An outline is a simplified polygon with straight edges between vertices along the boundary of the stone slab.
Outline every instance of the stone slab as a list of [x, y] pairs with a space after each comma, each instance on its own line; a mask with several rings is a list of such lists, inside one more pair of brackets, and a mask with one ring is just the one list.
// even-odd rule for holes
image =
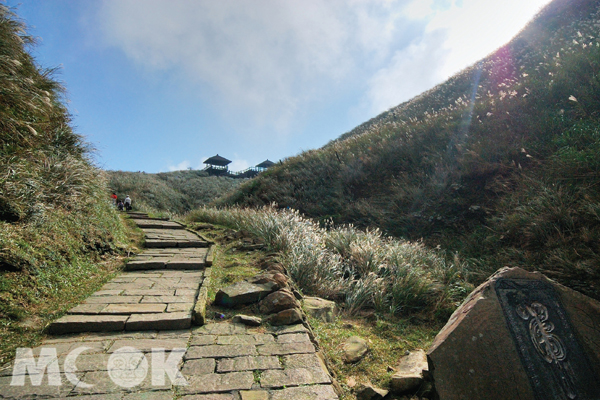
[[194, 307], [194, 302], [189, 302], [191, 303], [171, 303], [167, 305], [167, 307], [166, 312], [170, 313], [175, 312], [190, 312], [192, 311]]
[[155, 259], [151, 259], [149, 260], [133, 260], [127, 263], [125, 269], [128, 270], [141, 270], [160, 269], [164, 269], [166, 264], [165, 260]]
[[208, 299], [208, 282], [207, 280], [201, 288], [200, 288], [199, 292], [193, 311], [193, 321], [194, 325], [201, 326], [205, 324], [206, 320], [206, 307]]
[[164, 313], [166, 309], [167, 305], [165, 304], [159, 304], [149, 303], [147, 304], [110, 304], [102, 310], [101, 314], [137, 314], [160, 313]]
[[191, 346], [185, 356], [185, 359], [212, 358], [226, 358], [248, 356], [254, 356], [258, 355], [255, 345], [208, 345], [204, 346]]
[[67, 315], [53, 322], [49, 327], [49, 331], [54, 334], [60, 334], [80, 332], [116, 331], [124, 330], [128, 316], [92, 315]]
[[219, 374], [211, 374], [192, 376], [188, 381], [189, 385], [180, 388], [180, 392], [184, 394], [194, 394], [211, 393], [228, 392], [234, 390], [247, 390], [251, 389], [254, 382], [254, 377], [253, 373], [248, 371], [249, 372], [234, 372]]
[[144, 352], [144, 353], [152, 351], [152, 349], [163, 349], [166, 351], [170, 351], [176, 349], [187, 349], [187, 340], [183, 339], [119, 339], [114, 342], [108, 350], [111, 353], [124, 347], [131, 347], [138, 351]]
[[106, 309], [107, 304], [104, 304], [101, 303], [97, 304], [81, 304], [73, 308], [68, 311], [69, 314], [94, 314], [96, 315], [100, 313], [105, 307]]
[[186, 329], [191, 326], [191, 312], [175, 312], [171, 313], [147, 314], [137, 314], [130, 317], [126, 324], [125, 329], [134, 331], [139, 330], [171, 330]]
[[262, 373], [260, 380], [261, 387], [266, 388], [279, 388], [315, 384], [327, 384], [332, 382], [328, 374], [320, 368], [292, 368], [294, 369], [276, 370], [267, 370]]
[[177, 260], [174, 259], [169, 261], [166, 265], [166, 269], [185, 270], [200, 270], [205, 267], [205, 263], [201, 259], [197, 259]]
[[233, 335], [219, 336], [217, 339], [217, 344], [222, 345], [247, 344], [252, 345], [261, 345], [275, 342], [274, 336], [270, 334], [242, 334], [238, 335]]
[[193, 296], [144, 296], [141, 302], [142, 304], [149, 303], [193, 303], [195, 299]]
[[259, 355], [285, 355], [289, 354], [310, 353], [314, 353], [315, 351], [314, 345], [311, 343], [272, 343], [256, 347]]
[[216, 344], [216, 341], [218, 336], [214, 335], [206, 334], [202, 334], [198, 335], [194, 335], [190, 343], [191, 346], [200, 346]]
[[192, 376], [210, 374], [215, 373], [216, 360], [212, 358], [204, 358], [202, 359], [187, 360], [184, 364], [182, 369], [182, 373], [186, 376]]
[[244, 357], [226, 358], [218, 360], [217, 365], [217, 372], [221, 373], [224, 372], [260, 370], [277, 369], [282, 369], [282, 367], [277, 356], [245, 356]]
[[122, 294], [123, 292], [123, 290], [100, 290], [95, 292], [90, 296], [118, 296]]
[[170, 296], [175, 295], [175, 289], [133, 289], [124, 291], [124, 295], [131, 296]]
[[230, 393], [212, 393], [214, 394], [209, 394], [191, 395], [180, 397], [180, 399], [185, 400], [238, 400], [236, 395], [235, 397], [234, 394]]
[[280, 390], [272, 390], [270, 400], [335, 400], [339, 399], [331, 385], [313, 385], [309, 386], [293, 387]]
[[140, 303], [142, 296], [91, 296], [85, 300], [85, 303], [90, 304], [97, 304], [101, 303], [106, 304], [131, 304]]

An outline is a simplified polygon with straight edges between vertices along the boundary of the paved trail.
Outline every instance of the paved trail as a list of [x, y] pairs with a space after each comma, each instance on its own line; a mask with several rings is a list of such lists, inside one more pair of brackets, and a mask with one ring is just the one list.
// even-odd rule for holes
[[33, 351], [34, 358], [28, 358], [25, 349], [15, 367], [11, 364], [0, 368], [0, 398], [21, 399], [47, 398], [56, 399], [76, 398], [81, 399], [135, 400], [140, 399], [157, 400], [178, 398], [192, 400], [332, 400], [338, 398], [333, 390], [330, 377], [309, 336], [307, 329], [301, 325], [278, 327], [250, 327], [224, 322], [192, 327], [204, 322], [203, 318], [194, 318], [194, 311], [206, 297], [198, 294], [205, 291], [211, 268], [207, 242], [173, 222], [148, 219], [144, 214], [134, 214], [137, 224], [146, 232], [146, 250], [128, 263], [126, 270], [49, 327], [54, 335]]

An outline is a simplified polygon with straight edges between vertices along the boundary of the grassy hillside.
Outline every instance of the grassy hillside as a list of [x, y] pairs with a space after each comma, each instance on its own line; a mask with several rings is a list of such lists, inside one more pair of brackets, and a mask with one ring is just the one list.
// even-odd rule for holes
[[103, 175], [88, 159], [89, 151], [85, 141], [70, 128], [70, 117], [64, 105], [63, 88], [52, 77], [53, 70], [41, 68], [26, 51], [34, 44], [32, 38], [26, 34], [24, 24], [8, 9], [0, 4], [0, 294], [0, 365], [13, 347], [31, 344], [48, 321], [78, 300], [109, 274], [119, 251], [125, 244], [125, 230], [117, 214], [107, 202], [108, 193]]
[[450, 254], [456, 252], [474, 266], [470, 275], [476, 283], [501, 266], [509, 265], [542, 271], [551, 277], [600, 299], [600, 74], [600, 43], [597, 37], [600, 25], [600, 2], [587, 0], [555, 0], [542, 10], [530, 24], [507, 45], [433, 89], [374, 118], [321, 149], [305, 152], [276, 166], [220, 201], [220, 205], [258, 206], [275, 202], [281, 207], [295, 208], [310, 217], [361, 226], [376, 226], [395, 236], [424, 240], [430, 247], [439, 246]]
[[242, 180], [224, 177], [209, 176], [206, 172], [197, 170], [183, 170], [165, 173], [151, 174], [139, 172], [108, 171], [110, 189], [115, 191], [121, 199], [129, 194], [134, 201], [134, 207], [146, 210], [167, 211], [173, 213], [181, 214], [209, 203], [219, 197], [238, 187]]

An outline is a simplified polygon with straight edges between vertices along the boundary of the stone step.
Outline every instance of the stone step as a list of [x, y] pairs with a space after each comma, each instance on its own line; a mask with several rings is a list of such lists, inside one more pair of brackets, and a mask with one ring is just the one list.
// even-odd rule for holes
[[202, 239], [194, 233], [184, 229], [160, 229], [149, 228], [143, 229], [145, 236], [145, 247], [154, 249], [161, 248], [205, 248], [210, 245], [207, 241]]
[[135, 223], [142, 229], [185, 229], [185, 227], [177, 222], [152, 219], [146, 219], [132, 218]]
[[150, 220], [163, 221], [169, 221], [170, 219], [171, 218], [165, 217], [151, 217], [146, 214], [142, 213], [134, 213], [128, 212], [127, 215], [129, 216], [133, 219]]
[[162, 269], [177, 270], [203, 270], [206, 266], [204, 259], [192, 259], [156, 258], [154, 259], [145, 259], [139, 260], [135, 259], [127, 263], [125, 270], [129, 271], [138, 270], [158, 270]]
[[[204, 304], [200, 305], [205, 308], [206, 296], [197, 301], [200, 288], [207, 285], [205, 271], [195, 271], [162, 269], [158, 270], [121, 273], [106, 284], [83, 303], [71, 309], [67, 315], [53, 322], [48, 328], [49, 332], [58, 334], [88, 332], [120, 331], [129, 330], [159, 330], [186, 329], [191, 326], [194, 309], [198, 301]], [[178, 261], [172, 258], [174, 264]], [[172, 249], [171, 253], [178, 253]]]
[[196, 240], [188, 240], [166, 239], [147, 239], [145, 243], [145, 248], [153, 248], [157, 249], [162, 248], [205, 248], [209, 247], [209, 243], [200, 239]]

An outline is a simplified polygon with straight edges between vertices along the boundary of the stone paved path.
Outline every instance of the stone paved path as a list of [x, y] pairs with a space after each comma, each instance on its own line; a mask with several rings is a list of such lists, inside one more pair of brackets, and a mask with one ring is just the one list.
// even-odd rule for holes
[[[23, 386], [11, 385], [13, 370], [12, 364], [0, 370], [0, 398], [15, 399], [47, 398], [62, 399], [85, 395], [85, 400], [116, 399], [132, 400], [136, 399], [239, 400], [254, 399], [275, 400], [337, 400], [330, 377], [305, 328], [301, 324], [279, 328], [250, 328], [243, 325], [221, 322], [186, 330], [133, 332], [90, 333], [61, 336], [45, 341], [43, 345], [32, 350], [36, 356], [43, 348], [55, 350], [48, 364], [56, 363], [60, 372], [60, 387], [48, 384], [48, 370], [43, 377], [34, 374], [42, 383], [35, 387], [30, 376], [25, 377]], [[175, 362], [173, 369], [166, 368], [159, 362], [172, 358]], [[69, 380], [65, 372], [72, 365], [76, 368]], [[84, 348], [83, 352], [72, 362], [73, 352]], [[116, 360], [129, 360], [121, 370]]]
[[[55, 332], [66, 332], [69, 319], [87, 319], [87, 323], [71, 325], [79, 332], [52, 336], [35, 349], [23, 349], [20, 359], [0, 368], [0, 399], [20, 399], [145, 400], [180, 399], [195, 400], [337, 400], [330, 376], [305, 327], [301, 325], [278, 327], [250, 327], [225, 321], [192, 328], [188, 316], [196, 296], [206, 298], [206, 284], [199, 290], [203, 277], [211, 270], [175, 270], [171, 260], [201, 258], [208, 254], [178, 249], [178, 251], [148, 250], [135, 260], [162, 262], [167, 268], [122, 273], [73, 310], [56, 325]], [[188, 321], [184, 325], [178, 317], [184, 314]]]
[[207, 270], [208, 242], [188, 231], [182, 225], [168, 221], [148, 219], [144, 214], [136, 214], [136, 220], [148, 227], [170, 223], [169, 228], [143, 228], [146, 240], [146, 246], [150, 245], [157, 248], [147, 249], [127, 263], [126, 270], [110, 281], [81, 304], [71, 309], [67, 315], [52, 323], [48, 330], [57, 334], [80, 332], [104, 332], [108, 331], [182, 329], [188, 328], [192, 325], [193, 311]]

